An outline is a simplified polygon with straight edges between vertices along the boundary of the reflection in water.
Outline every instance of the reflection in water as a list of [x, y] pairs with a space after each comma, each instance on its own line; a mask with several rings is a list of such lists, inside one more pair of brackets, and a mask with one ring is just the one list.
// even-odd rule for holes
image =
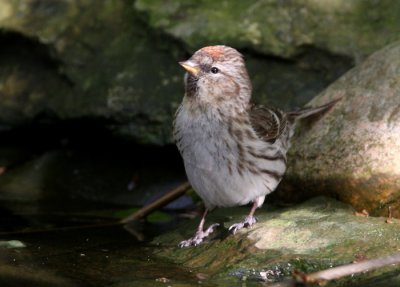
[[[72, 122], [59, 125], [40, 125], [23, 127], [19, 130], [1, 132], [0, 158], [0, 241], [20, 240], [26, 246], [22, 248], [9, 248], [0, 246], [0, 286], [165, 286], [165, 282], [183, 282], [196, 285], [198, 280], [192, 273], [153, 255], [154, 247], [149, 245], [150, 238], [171, 228], [177, 223], [175, 213], [169, 211], [153, 215], [145, 225], [142, 220], [126, 229], [115, 222], [132, 212], [132, 208], [143, 205], [180, 184], [185, 178], [180, 158], [174, 147], [142, 147], [120, 138], [116, 138], [108, 131], [90, 122]], [[168, 210], [188, 207], [193, 201], [179, 201]], [[87, 225], [99, 225], [91, 228]]]
[[[153, 286], [157, 284], [161, 285], [160, 281], [183, 282], [195, 284], [198, 280], [193, 274], [177, 266], [158, 258], [152, 254], [152, 247], [145, 243], [137, 241], [134, 237], [121, 226], [74, 229], [55, 231], [32, 232], [24, 234], [2, 235], [2, 239], [13, 240], [17, 239], [25, 244], [26, 248], [1, 248], [0, 265], [0, 286], [7, 286], [95, 286]], [[154, 230], [148, 231], [154, 234]]]

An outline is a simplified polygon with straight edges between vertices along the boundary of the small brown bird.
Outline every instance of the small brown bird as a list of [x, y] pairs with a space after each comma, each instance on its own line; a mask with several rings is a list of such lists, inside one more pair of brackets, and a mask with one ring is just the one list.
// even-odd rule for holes
[[314, 108], [306, 108], [298, 111], [285, 113], [277, 109], [252, 105], [250, 101], [252, 88], [242, 55], [231, 47], [219, 45], [206, 47], [199, 50], [188, 60], [180, 63], [187, 72], [185, 76], [185, 95], [181, 104], [176, 113], [174, 124], [174, 138], [184, 161], [185, 168], [189, 181], [194, 189], [203, 200], [206, 208], [195, 235], [191, 238], [180, 243], [180, 248], [199, 244], [211, 233], [218, 224], [213, 224], [204, 231], [206, 213], [216, 207], [229, 207], [252, 203], [250, 214], [241, 222], [232, 225], [229, 230], [233, 233], [256, 222], [254, 211], [263, 204], [266, 195], [274, 191], [281, 180], [286, 168], [286, 154], [290, 145], [290, 139], [293, 134], [296, 120], [325, 111], [332, 107], [336, 101]]

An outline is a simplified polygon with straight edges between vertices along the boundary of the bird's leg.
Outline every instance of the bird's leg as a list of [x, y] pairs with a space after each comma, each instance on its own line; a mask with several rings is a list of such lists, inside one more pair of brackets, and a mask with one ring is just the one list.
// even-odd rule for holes
[[194, 246], [198, 245], [203, 242], [203, 239], [210, 235], [219, 224], [217, 223], [210, 225], [205, 231], [203, 230], [205, 221], [205, 218], [208, 212], [208, 209], [206, 209], [203, 214], [195, 235], [191, 238], [187, 240], [185, 240], [179, 243], [179, 247], [188, 247], [193, 245]]
[[234, 224], [229, 227], [229, 231], [234, 234], [241, 229], [245, 227], [249, 227], [256, 223], [256, 219], [254, 216], [255, 211], [258, 207], [258, 205], [257, 201], [254, 201], [252, 207], [248, 216], [241, 222]]

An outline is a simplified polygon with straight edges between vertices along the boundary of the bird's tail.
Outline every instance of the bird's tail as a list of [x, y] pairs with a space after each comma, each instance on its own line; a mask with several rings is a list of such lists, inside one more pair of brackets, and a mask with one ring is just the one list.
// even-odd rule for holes
[[292, 111], [287, 113], [288, 116], [292, 121], [300, 119], [306, 118], [313, 115], [322, 114], [332, 108], [337, 102], [341, 100], [341, 97], [321, 106], [316, 107], [304, 108], [296, 111]]

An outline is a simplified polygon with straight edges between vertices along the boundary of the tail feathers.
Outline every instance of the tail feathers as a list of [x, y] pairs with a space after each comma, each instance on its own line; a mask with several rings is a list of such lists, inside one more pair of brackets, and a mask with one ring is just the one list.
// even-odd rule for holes
[[332, 108], [337, 102], [341, 100], [341, 98], [339, 98], [321, 106], [317, 107], [304, 108], [297, 111], [288, 112], [287, 114], [288, 116], [292, 121], [301, 119], [306, 118], [313, 115], [322, 114]]

